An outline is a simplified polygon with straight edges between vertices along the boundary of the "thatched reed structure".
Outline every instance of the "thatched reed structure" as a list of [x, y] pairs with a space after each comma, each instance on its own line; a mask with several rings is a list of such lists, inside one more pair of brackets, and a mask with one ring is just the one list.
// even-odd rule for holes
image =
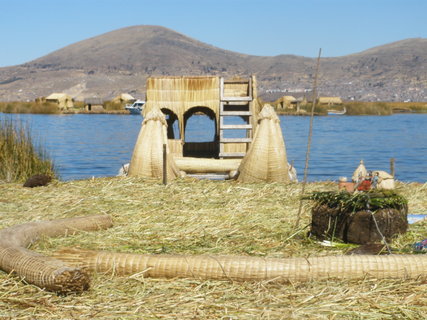
[[84, 269], [69, 266], [62, 261], [36, 253], [27, 249], [30, 245], [38, 239], [44, 236], [50, 237], [59, 236], [71, 235], [79, 231], [88, 231], [104, 229], [110, 227], [112, 223], [110, 216], [93, 216], [63, 219], [50, 221], [31, 222], [7, 228], [0, 231], [0, 269], [9, 273], [13, 272], [26, 281], [44, 289], [61, 293], [80, 292], [89, 288], [89, 277]]
[[166, 165], [167, 175], [168, 179], [175, 179], [179, 174], [179, 170], [170, 154], [168, 145], [167, 134], [167, 126], [165, 116], [156, 106], [153, 106], [145, 116], [134, 150], [127, 175], [151, 178], [159, 178], [163, 177], [164, 161], [164, 144], [166, 147], [167, 161]]
[[297, 104], [297, 100], [295, 97], [291, 96], [287, 96], [285, 95], [276, 100], [274, 103], [277, 109], [282, 110], [291, 108], [295, 108], [296, 104]]
[[[268, 105], [260, 113], [260, 106], [257, 100], [256, 78], [225, 80], [219, 77], [152, 77], [147, 80], [146, 102], [144, 110], [145, 119], [135, 147], [129, 170], [129, 175], [158, 178], [162, 177], [162, 146], [167, 143], [168, 161], [168, 177], [174, 178], [179, 175], [178, 167], [188, 173], [222, 173], [227, 172], [234, 177], [238, 166], [241, 174], [239, 178], [241, 181], [252, 182], [264, 181], [271, 182], [289, 182], [289, 174], [285, 146], [278, 118], [272, 107]], [[188, 120], [193, 114], [203, 113], [215, 122], [214, 141], [194, 142], [186, 142], [186, 126]], [[199, 161], [187, 157], [206, 158], [219, 158], [224, 160], [243, 159], [239, 168], [239, 161]], [[178, 122], [178, 133], [173, 127]], [[179, 166], [173, 161], [178, 158]]]
[[239, 175], [238, 180], [244, 182], [258, 182], [262, 181], [273, 182], [290, 182], [285, 145], [280, 125], [280, 121], [273, 109], [270, 105], [265, 105], [259, 115], [259, 124], [256, 129], [254, 138], [247, 154], [242, 161], [239, 167]]
[[[259, 109], [255, 87], [257, 82], [253, 76], [247, 79], [237, 79], [225, 80], [220, 77], [151, 77], [147, 80], [146, 101], [144, 112], [144, 117], [154, 108], [159, 108], [167, 117], [169, 146], [172, 153], [178, 156], [198, 156], [219, 158], [228, 157], [243, 157], [247, 150], [252, 137], [252, 132]], [[214, 140], [200, 143], [186, 142], [186, 128], [188, 119], [195, 114], [204, 114], [215, 122]], [[226, 134], [235, 129], [246, 130], [246, 136], [239, 138], [230, 139]], [[241, 117], [245, 121], [245, 125], [233, 125], [226, 121], [233, 116]], [[178, 125], [178, 133], [174, 132], [173, 127], [176, 121]]]
[[71, 108], [75, 105], [74, 104], [72, 97], [64, 93], [53, 93], [41, 100], [43, 103], [43, 101], [56, 103], [60, 109], [66, 109]]
[[321, 105], [341, 105], [343, 102], [341, 98], [339, 97], [319, 97], [317, 101], [318, 104]]
[[[151, 77], [147, 79], [146, 100], [144, 111], [144, 116], [154, 108], [159, 108], [167, 114], [175, 115], [179, 123], [180, 133], [181, 137], [184, 137], [184, 122], [188, 119], [190, 110], [195, 108], [205, 112], [209, 116], [218, 120], [219, 114], [219, 104], [220, 100], [219, 85], [220, 82], [219, 77]], [[192, 111], [197, 113], [197, 110]]]

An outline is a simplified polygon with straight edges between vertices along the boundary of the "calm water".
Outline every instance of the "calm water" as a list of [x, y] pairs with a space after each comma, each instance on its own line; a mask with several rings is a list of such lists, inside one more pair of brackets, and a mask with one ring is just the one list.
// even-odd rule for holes
[[[427, 182], [427, 115], [402, 114], [390, 116], [344, 116], [315, 117], [314, 122], [313, 137], [309, 167], [309, 181], [336, 180], [341, 176], [350, 176], [362, 158], [368, 169], [389, 171], [391, 157], [396, 158], [396, 179], [403, 181], [412, 181]], [[10, 115], [0, 114], [0, 119], [8, 117], [26, 122], [31, 126], [34, 136], [44, 144], [59, 170], [60, 178], [64, 180], [82, 179], [91, 177], [114, 176], [122, 165], [129, 162], [142, 120], [141, 116], [114, 115]], [[309, 121], [309, 117], [281, 116], [281, 124], [285, 139], [289, 162], [294, 161], [300, 181], [303, 176]], [[214, 134], [214, 124], [205, 116], [193, 116], [189, 121], [187, 127], [187, 141], [211, 141]]]

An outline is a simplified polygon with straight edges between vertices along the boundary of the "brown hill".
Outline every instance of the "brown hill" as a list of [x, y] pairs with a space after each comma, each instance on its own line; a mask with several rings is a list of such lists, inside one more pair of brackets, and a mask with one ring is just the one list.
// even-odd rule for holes
[[[121, 92], [128, 92], [143, 97], [146, 77], [152, 75], [215, 75], [228, 76], [257, 74], [260, 92], [281, 90], [298, 91], [312, 87], [315, 59], [291, 55], [283, 55], [272, 57], [251, 56], [221, 49], [190, 38], [163, 27], [153, 26], [136, 26], [121, 29], [75, 43], [33, 61], [17, 66], [0, 68], [0, 100], [26, 100], [49, 94], [55, 91], [64, 91], [79, 99], [91, 96], [97, 96], [107, 99]], [[427, 39], [407, 39], [343, 57], [322, 58], [319, 86], [320, 91], [325, 94], [365, 100], [423, 100], [427, 100]]]

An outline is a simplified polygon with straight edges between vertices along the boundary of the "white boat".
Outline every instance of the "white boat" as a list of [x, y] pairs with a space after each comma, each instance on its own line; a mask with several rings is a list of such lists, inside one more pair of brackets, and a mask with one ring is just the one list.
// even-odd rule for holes
[[141, 100], [136, 100], [133, 104], [129, 105], [126, 105], [125, 108], [127, 110], [131, 113], [129, 114], [141, 114], [143, 107], [145, 103], [145, 101]]
[[343, 107], [345, 108], [341, 111], [337, 110], [328, 110], [328, 115], [342, 115], [346, 114], [346, 107]]

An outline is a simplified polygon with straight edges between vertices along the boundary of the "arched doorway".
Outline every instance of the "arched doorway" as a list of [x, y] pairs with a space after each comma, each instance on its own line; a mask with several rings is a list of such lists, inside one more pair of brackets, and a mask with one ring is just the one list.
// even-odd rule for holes
[[161, 110], [165, 115], [166, 120], [167, 124], [167, 135], [168, 139], [180, 140], [180, 131], [178, 117], [173, 111], [167, 108], [162, 108]]
[[173, 111], [167, 108], [162, 108], [161, 110], [165, 116], [167, 124], [167, 131], [168, 145], [171, 153], [179, 156], [183, 156], [183, 148], [181, 139], [180, 128], [178, 117]]
[[183, 155], [190, 157], [199, 157], [218, 158], [219, 152], [219, 142], [216, 117], [214, 111], [209, 108], [201, 106], [197, 106], [187, 110], [184, 114], [184, 139]]

